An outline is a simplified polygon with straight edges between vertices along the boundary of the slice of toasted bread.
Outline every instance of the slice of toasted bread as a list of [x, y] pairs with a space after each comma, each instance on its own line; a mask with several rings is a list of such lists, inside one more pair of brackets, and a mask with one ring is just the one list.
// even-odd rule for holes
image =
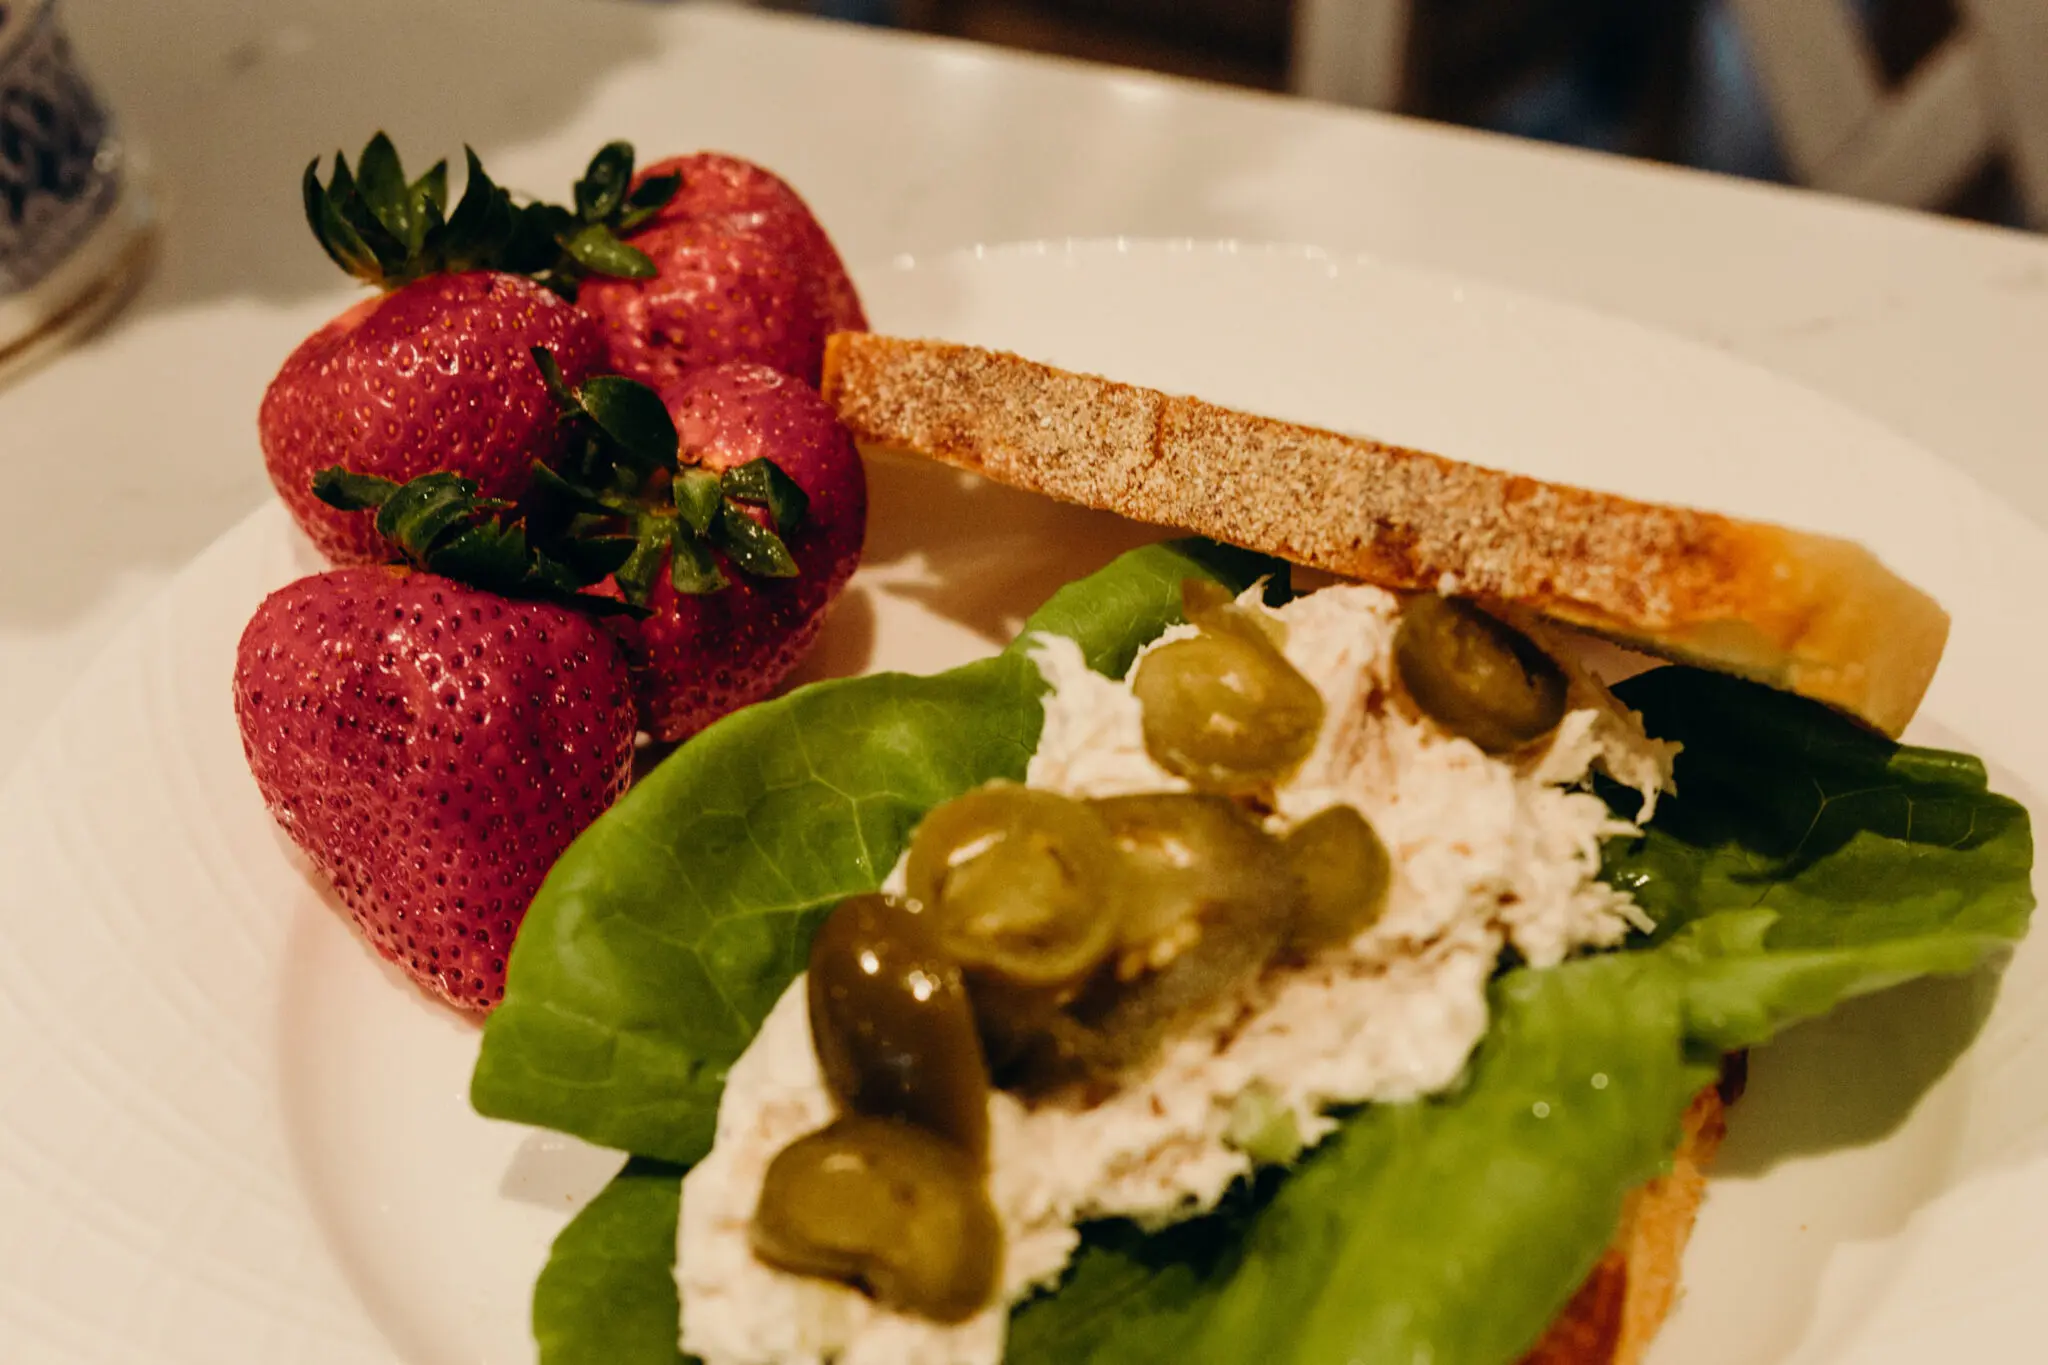
[[1948, 618], [1938, 605], [1853, 543], [1723, 516], [1567, 487], [1045, 366], [1011, 355], [961, 345], [839, 333], [828, 344], [822, 390], [864, 451], [922, 455], [1064, 500], [1212, 537], [1395, 590], [1441, 590], [1545, 615], [1644, 651], [1744, 676], [1823, 701], [1895, 736], [1915, 712], [1947, 641]]
[[[1728, 1081], [1700, 1092], [1684, 1116], [1682, 1137], [1668, 1173], [1635, 1190], [1626, 1201], [1616, 1238], [1566, 1308], [1520, 1365], [1637, 1365], [1678, 1297], [1682, 1260], [1705, 1189], [1706, 1170], [1725, 1135], [1725, 1105], [1734, 1097]], [[1741, 1060], [1731, 1059], [1730, 1078], [1739, 1078]]]

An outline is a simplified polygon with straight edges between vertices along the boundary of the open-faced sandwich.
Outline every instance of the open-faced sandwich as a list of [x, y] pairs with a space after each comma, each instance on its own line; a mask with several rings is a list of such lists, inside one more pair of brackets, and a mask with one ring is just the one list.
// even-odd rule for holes
[[[867, 455], [931, 457], [1053, 496], [1209, 536], [1141, 549], [1055, 595], [1002, 655], [928, 679], [886, 674], [816, 685], [732, 715], [682, 746], [567, 851], [527, 915], [474, 1080], [479, 1110], [572, 1132], [641, 1157], [563, 1235], [535, 1296], [535, 1327], [547, 1365], [699, 1359], [705, 1365], [1313, 1365], [1635, 1361], [1673, 1303], [1682, 1249], [1745, 1049], [1851, 995], [1981, 964], [2023, 933], [2032, 904], [2028, 822], [1971, 758], [1896, 744], [1935, 671], [1948, 626], [1940, 607], [1850, 543], [1528, 480], [951, 345], [840, 334], [828, 347], [822, 391]], [[1336, 579], [1296, 595], [1290, 564]]]

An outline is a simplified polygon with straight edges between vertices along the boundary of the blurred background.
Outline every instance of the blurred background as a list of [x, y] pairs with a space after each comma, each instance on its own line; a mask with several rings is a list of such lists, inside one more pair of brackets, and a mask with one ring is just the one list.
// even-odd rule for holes
[[1795, 183], [2012, 226], [2048, 227], [2048, 0], [764, 0], [768, 6], [1324, 99], [1757, 178]]

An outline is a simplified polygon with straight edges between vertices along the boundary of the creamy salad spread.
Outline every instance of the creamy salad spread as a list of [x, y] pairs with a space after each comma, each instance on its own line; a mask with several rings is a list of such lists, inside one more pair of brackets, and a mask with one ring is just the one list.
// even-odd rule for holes
[[[1261, 975], [1171, 1042], [1153, 1063], [1106, 1099], [1024, 1102], [1002, 1090], [992, 1093], [989, 1189], [1005, 1238], [1000, 1302], [951, 1327], [882, 1307], [850, 1288], [773, 1269], [754, 1257], [748, 1229], [769, 1163], [788, 1143], [830, 1122], [835, 1110], [812, 1045], [803, 978], [789, 987], [727, 1079], [712, 1152], [685, 1178], [677, 1264], [684, 1349], [711, 1365], [1000, 1365], [1010, 1306], [1058, 1280], [1078, 1242], [1077, 1224], [1111, 1216], [1160, 1226], [1208, 1211], [1255, 1162], [1240, 1145], [1247, 1096], [1269, 1121], [1286, 1116], [1310, 1146], [1334, 1129], [1334, 1106], [1417, 1098], [1450, 1087], [1487, 1028], [1486, 985], [1504, 947], [1543, 967], [1581, 949], [1614, 946], [1642, 916], [1626, 895], [1597, 880], [1602, 838], [1634, 831], [1583, 785], [1593, 767], [1643, 794], [1645, 821], [1669, 783], [1676, 746], [1657, 741], [1592, 678], [1572, 671], [1568, 712], [1541, 749], [1509, 758], [1490, 756], [1421, 715], [1396, 684], [1392, 648], [1401, 603], [1376, 587], [1343, 584], [1301, 597], [1278, 609], [1287, 660], [1323, 694], [1326, 715], [1311, 754], [1273, 795], [1269, 827], [1280, 831], [1341, 802], [1365, 814], [1390, 852], [1393, 873], [1384, 914], [1348, 944]], [[1146, 753], [1139, 704], [1129, 685], [1091, 672], [1071, 640], [1042, 637], [1033, 654], [1051, 689], [1027, 784], [1080, 798], [1188, 789]], [[1160, 643], [1193, 633], [1177, 626]]]

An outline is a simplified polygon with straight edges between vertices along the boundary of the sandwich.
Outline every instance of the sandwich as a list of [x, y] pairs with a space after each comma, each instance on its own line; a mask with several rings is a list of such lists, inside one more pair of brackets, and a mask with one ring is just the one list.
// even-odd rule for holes
[[1990, 791], [1975, 759], [1896, 744], [1933, 677], [1948, 630], [1941, 607], [1853, 543], [1536, 481], [947, 343], [836, 335], [822, 389], [867, 457], [933, 459], [1032, 491], [1194, 535], [1134, 552], [1052, 598], [1002, 655], [929, 679], [884, 674], [816, 685], [733, 716], [677, 750], [561, 859], [528, 915], [474, 1078], [476, 1107], [638, 1153], [617, 1184], [565, 1233], [536, 1293], [535, 1326], [551, 1364], [677, 1351], [709, 1365], [1036, 1365], [1041, 1362], [1635, 1362], [1677, 1298], [1682, 1253], [1749, 1049], [1787, 1024], [1917, 974], [1973, 970], [2025, 932], [2032, 847], [2023, 809]]

